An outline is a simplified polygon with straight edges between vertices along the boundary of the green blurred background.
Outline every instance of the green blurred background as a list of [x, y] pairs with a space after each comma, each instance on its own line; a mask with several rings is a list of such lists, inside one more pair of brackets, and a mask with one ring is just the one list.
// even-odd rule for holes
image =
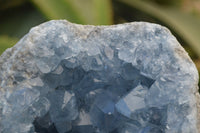
[[24, 35], [28, 32], [30, 28], [39, 24], [46, 21], [53, 19], [66, 19], [72, 22], [81, 24], [108, 25], [128, 22], [137, 21], [144, 21], [156, 23], [163, 25], [169, 28], [189, 54], [195, 63], [200, 72], [200, 0], [0, 0], [0, 55], [7, 48], [12, 46]]

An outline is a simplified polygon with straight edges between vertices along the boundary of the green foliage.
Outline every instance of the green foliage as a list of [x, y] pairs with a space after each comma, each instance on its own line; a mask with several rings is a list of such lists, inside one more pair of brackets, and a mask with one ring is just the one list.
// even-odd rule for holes
[[66, 19], [72, 22], [83, 24], [92, 24], [97, 25], [108, 24], [112, 24], [112, 16], [111, 1], [109, 0], [31, 0], [48, 19]]

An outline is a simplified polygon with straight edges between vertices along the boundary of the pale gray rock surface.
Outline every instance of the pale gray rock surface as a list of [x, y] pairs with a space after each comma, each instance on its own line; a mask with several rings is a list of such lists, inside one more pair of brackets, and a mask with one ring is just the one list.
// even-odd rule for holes
[[5, 51], [0, 58], [0, 132], [3, 133], [102, 133], [198, 133], [199, 108], [198, 80], [198, 71], [186, 52], [180, 45], [172, 34], [165, 28], [160, 25], [142, 22], [138, 22], [109, 26], [85, 26], [70, 23], [64, 20], [59, 21], [51, 21], [32, 28], [29, 33], [22, 38], [15, 46]]

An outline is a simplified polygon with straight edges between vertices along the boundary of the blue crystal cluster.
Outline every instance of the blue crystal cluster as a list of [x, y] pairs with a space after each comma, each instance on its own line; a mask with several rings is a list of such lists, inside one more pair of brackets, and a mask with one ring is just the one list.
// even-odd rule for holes
[[198, 133], [197, 96], [197, 90], [198, 76], [196, 68], [184, 50], [167, 29], [155, 24], [140, 22], [110, 26], [87, 26], [72, 24], [63, 20], [61, 21], [51, 21], [35, 27], [12, 48], [7, 50], [0, 58], [0, 133]]

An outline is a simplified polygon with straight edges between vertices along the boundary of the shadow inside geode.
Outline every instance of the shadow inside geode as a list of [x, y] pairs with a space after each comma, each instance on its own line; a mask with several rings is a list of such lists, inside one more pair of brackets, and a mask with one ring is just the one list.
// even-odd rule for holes
[[[132, 66], [132, 64], [124, 62], [117, 58], [113, 58], [116, 60], [110, 63], [104, 62], [100, 65], [94, 62], [95, 66], [88, 71], [84, 70], [81, 65], [69, 68], [69, 63], [67, 60], [63, 60], [53, 72], [43, 75], [41, 79], [47, 87], [45, 88], [53, 88], [42, 94], [50, 101], [50, 109], [43, 115], [35, 118], [33, 123], [36, 133], [42, 133], [99, 133], [103, 132], [114, 133], [123, 132], [124, 129], [132, 131], [146, 131], [154, 133], [161, 133], [165, 127], [166, 118], [162, 116], [166, 113], [167, 107], [156, 108], [154, 107], [149, 108], [142, 105], [145, 100], [145, 94], [154, 82], [154, 80], [141, 74], [137, 68]], [[134, 102], [131, 97], [136, 98]], [[91, 59], [95, 57], [87, 57]], [[134, 106], [126, 106], [131, 104]], [[115, 64], [111, 63], [115, 62]]]

